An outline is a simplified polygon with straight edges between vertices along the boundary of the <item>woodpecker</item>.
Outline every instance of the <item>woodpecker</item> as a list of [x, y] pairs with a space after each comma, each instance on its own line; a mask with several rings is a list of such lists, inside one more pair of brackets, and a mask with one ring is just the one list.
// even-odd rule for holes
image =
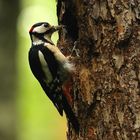
[[30, 68], [33, 74], [39, 82], [42, 88], [46, 94], [53, 103], [54, 105], [57, 109], [60, 115], [63, 116], [63, 111], [65, 112], [68, 119], [77, 133], [79, 130], [79, 123], [70, 105], [70, 100], [69, 102], [70, 95], [65, 94], [64, 91], [68, 91], [66, 90], [62, 90], [64, 89], [67, 82], [70, 78], [74, 70], [74, 65], [69, 61], [68, 57], [65, 57], [58, 48], [58, 47], [54, 45], [53, 41], [51, 39], [52, 34], [57, 31], [63, 28], [63, 26], [51, 26], [49, 23], [45, 22], [41, 22], [33, 25], [29, 31], [30, 36], [32, 45], [29, 51], [29, 56], [28, 54]]

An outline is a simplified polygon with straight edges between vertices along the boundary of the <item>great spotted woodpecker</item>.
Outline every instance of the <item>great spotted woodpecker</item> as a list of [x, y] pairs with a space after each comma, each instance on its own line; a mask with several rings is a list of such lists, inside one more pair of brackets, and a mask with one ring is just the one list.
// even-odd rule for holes
[[49, 23], [45, 22], [39, 22], [41, 23], [37, 23], [32, 26], [29, 32], [32, 44], [32, 47], [30, 48], [29, 55], [29, 63], [31, 70], [33, 74], [39, 82], [41, 86], [49, 98], [57, 109], [61, 116], [63, 116], [63, 109], [65, 112], [67, 117], [71, 123], [74, 129], [78, 132], [79, 130], [79, 124], [77, 119], [70, 105], [70, 102], [67, 96], [71, 97], [69, 96], [71, 95], [66, 95], [64, 92], [65, 87], [64, 87], [69, 79], [74, 70], [74, 66], [70, 63], [68, 58], [63, 55], [60, 50], [56, 47], [51, 39], [51, 37], [54, 32], [59, 30], [63, 28], [62, 26], [51, 26]]

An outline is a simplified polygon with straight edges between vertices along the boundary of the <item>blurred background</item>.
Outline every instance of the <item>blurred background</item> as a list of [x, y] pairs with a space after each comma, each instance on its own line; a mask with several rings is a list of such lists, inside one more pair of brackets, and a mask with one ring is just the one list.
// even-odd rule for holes
[[[54, 25], [57, 25], [56, 6], [56, 0], [0, 0], [0, 140], [66, 140], [66, 133], [65, 135], [66, 128], [66, 121], [65, 117], [60, 117], [55, 108], [44, 93], [39, 84], [32, 74], [29, 68], [28, 59], [28, 52], [31, 44], [28, 32], [30, 28], [34, 23], [42, 21], [46, 21]], [[53, 37], [53, 40], [56, 44], [58, 36], [56, 32]]]

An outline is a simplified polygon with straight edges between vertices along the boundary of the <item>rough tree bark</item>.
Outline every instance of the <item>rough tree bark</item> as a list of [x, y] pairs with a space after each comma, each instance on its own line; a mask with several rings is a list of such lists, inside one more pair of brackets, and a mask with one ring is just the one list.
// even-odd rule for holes
[[16, 119], [17, 121], [16, 114], [16, 93], [15, 95], [16, 87], [16, 60], [16, 53], [17, 45], [16, 40], [17, 42], [16, 29], [17, 17], [19, 10], [19, 1], [17, 0], [0, 0], [0, 140], [16, 140]]
[[65, 53], [70, 53], [66, 50], [71, 49], [75, 46], [79, 51], [79, 57], [76, 57], [75, 62], [77, 71], [73, 79], [73, 90], [72, 95], [74, 100], [73, 104], [73, 108], [80, 122], [80, 131], [79, 135], [75, 134], [73, 128], [69, 125], [67, 136], [67, 139], [72, 140], [136, 140], [140, 139], [140, 64], [140, 0], [66, 0], [58, 0], [57, 11], [59, 22], [59, 24], [63, 24], [67, 26], [67, 30], [62, 32], [60, 36], [59, 46], [63, 49]]

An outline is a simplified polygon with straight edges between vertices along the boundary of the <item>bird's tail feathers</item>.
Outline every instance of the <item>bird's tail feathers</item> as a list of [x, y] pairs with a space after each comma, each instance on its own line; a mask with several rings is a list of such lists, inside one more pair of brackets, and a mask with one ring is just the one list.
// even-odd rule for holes
[[66, 114], [66, 116], [71, 123], [74, 129], [76, 130], [74, 131], [78, 133], [80, 128], [78, 120], [75, 115], [73, 111], [72, 110], [72, 109], [68, 103], [66, 98], [65, 97], [64, 95], [62, 98], [63, 108]]
[[60, 115], [63, 116], [63, 109], [64, 111], [66, 115], [66, 116], [71, 123], [73, 127], [74, 128], [76, 133], [78, 133], [80, 128], [78, 120], [75, 115], [65, 96], [61, 93], [63, 93], [62, 89], [60, 89], [52, 93], [53, 92], [49, 89], [50, 88], [45, 85], [47, 84], [41, 84], [42, 88], [43, 88], [47, 95], [53, 103], [54, 105], [57, 109]]

